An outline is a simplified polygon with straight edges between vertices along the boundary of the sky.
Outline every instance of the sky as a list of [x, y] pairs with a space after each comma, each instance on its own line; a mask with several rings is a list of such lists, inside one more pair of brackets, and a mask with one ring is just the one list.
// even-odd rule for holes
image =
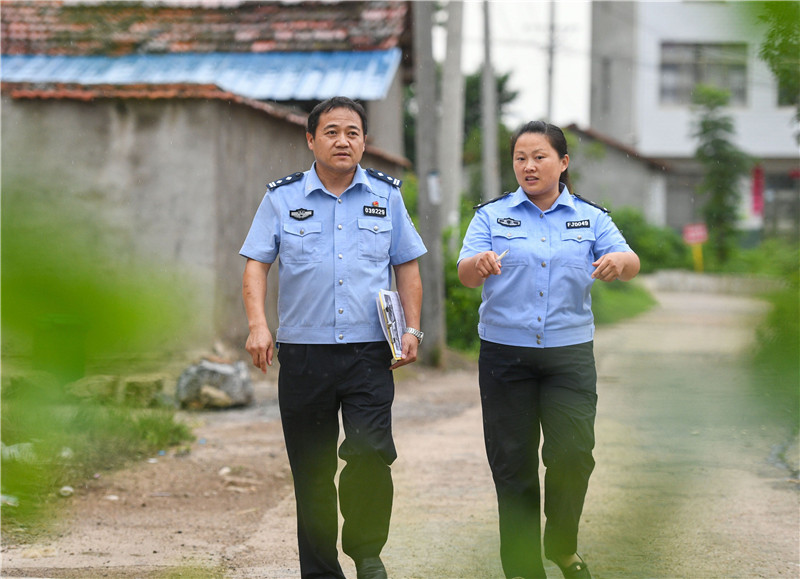
[[[517, 99], [510, 107], [504, 121], [512, 129], [525, 121], [545, 119], [547, 111], [547, 48], [549, 41], [549, 2], [545, 0], [490, 0], [490, 11], [492, 63], [497, 74], [511, 72], [510, 88], [519, 91]], [[555, 3], [555, 53], [553, 71], [554, 82], [552, 123], [562, 126], [574, 123], [588, 128], [590, 81], [590, 19], [591, 3], [587, 0], [561, 0]], [[483, 0], [465, 0], [464, 7], [462, 69], [465, 74], [473, 73], [481, 67], [484, 56]], [[444, 33], [437, 35], [434, 46], [436, 60], [442, 60], [444, 53]]]

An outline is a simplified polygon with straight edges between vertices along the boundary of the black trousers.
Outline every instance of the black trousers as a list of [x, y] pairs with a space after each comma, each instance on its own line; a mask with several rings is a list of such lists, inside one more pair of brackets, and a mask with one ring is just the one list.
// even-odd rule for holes
[[572, 346], [542, 349], [508, 346], [482, 340], [479, 361], [479, 376], [486, 450], [497, 493], [501, 544], [501, 559], [506, 576], [530, 579], [546, 578], [542, 559], [541, 506], [539, 475], [539, 455], [540, 432], [543, 436], [542, 461], [545, 467], [544, 511], [546, 519], [544, 546], [546, 558], [554, 560], [576, 552], [578, 528], [590, 475], [593, 469], [594, 427], [596, 412], [596, 373], [592, 342]]
[[293, 476], [297, 509], [299, 554], [302, 578], [345, 578], [338, 560], [337, 540], [338, 534], [337, 491], [334, 479], [337, 470], [338, 414], [341, 409], [345, 438], [339, 449], [339, 455], [346, 463], [339, 477], [338, 503], [343, 516], [342, 541], [343, 551], [355, 560], [379, 555], [387, 539], [393, 496], [393, 487], [390, 465], [397, 458], [391, 428], [391, 407], [394, 396], [393, 376], [390, 370], [391, 352], [386, 341], [354, 344], [309, 345], [280, 343], [279, 402], [286, 447]]

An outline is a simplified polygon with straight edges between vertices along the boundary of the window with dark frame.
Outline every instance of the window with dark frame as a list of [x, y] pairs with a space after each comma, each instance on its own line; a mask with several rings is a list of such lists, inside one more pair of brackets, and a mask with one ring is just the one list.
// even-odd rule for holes
[[691, 105], [694, 88], [699, 84], [705, 84], [727, 90], [730, 94], [730, 106], [745, 106], [747, 102], [747, 43], [710, 44], [664, 42], [661, 46], [660, 81], [660, 104], [665, 105]]
[[787, 82], [780, 78], [778, 80], [778, 106], [784, 107], [791, 106], [797, 106], [800, 102], [800, 95], [793, 87], [791, 83]]

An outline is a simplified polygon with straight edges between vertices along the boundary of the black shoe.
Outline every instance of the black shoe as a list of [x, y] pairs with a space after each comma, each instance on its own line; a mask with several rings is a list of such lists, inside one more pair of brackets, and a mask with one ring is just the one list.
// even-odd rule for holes
[[369, 557], [356, 562], [357, 575], [357, 579], [388, 579], [386, 570], [380, 558], [378, 557]]
[[572, 564], [566, 567], [559, 566], [565, 579], [592, 579], [588, 567], [580, 556], [581, 555], [577, 555], [580, 561], [572, 563]]

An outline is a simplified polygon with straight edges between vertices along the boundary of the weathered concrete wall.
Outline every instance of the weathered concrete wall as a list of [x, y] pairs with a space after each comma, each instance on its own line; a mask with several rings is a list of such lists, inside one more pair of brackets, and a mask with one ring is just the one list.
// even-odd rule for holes
[[176, 291], [193, 292], [189, 298], [197, 301], [196, 327], [187, 338], [187, 349], [209, 340], [213, 331], [211, 309], [214, 299], [213, 292], [207, 291], [214, 279], [215, 216], [214, 205], [215, 142], [207, 136], [216, 122], [215, 105], [203, 102], [137, 101], [105, 100], [92, 103], [62, 100], [13, 100], [2, 98], [2, 186], [4, 193], [23, 190], [32, 201], [69, 200], [71, 206], [103, 226], [106, 234], [97, 240], [121, 264], [132, 263], [135, 258], [149, 263], [160, 272], [175, 276]]
[[399, 156], [405, 156], [404, 146], [403, 111], [403, 87], [400, 73], [394, 79], [385, 98], [380, 101], [369, 102], [366, 107], [369, 133], [369, 142], [389, 153]]
[[[576, 192], [586, 198], [613, 208], [625, 207], [634, 207], [641, 211], [649, 223], [660, 226], [667, 225], [667, 214], [666, 183], [664, 175], [650, 164], [630, 158], [623, 152], [612, 147], [602, 145], [585, 138], [576, 149], [570, 153], [570, 175], [574, 179]], [[602, 155], [588, 153], [597, 148], [602, 149]]]
[[[216, 285], [215, 324], [221, 337], [226, 340], [243, 346], [248, 332], [241, 296], [241, 281], [245, 260], [238, 254], [256, 211], [266, 191], [266, 184], [296, 171], [303, 171], [311, 166], [314, 157], [306, 145], [304, 129], [244, 107], [222, 105], [216, 139], [218, 149], [216, 157], [218, 169], [214, 186], [216, 192], [215, 207], [217, 214], [215, 255]], [[277, 265], [270, 274], [268, 292], [270, 305], [267, 309], [270, 328], [275, 332], [278, 324], [275, 315], [277, 288]]]

